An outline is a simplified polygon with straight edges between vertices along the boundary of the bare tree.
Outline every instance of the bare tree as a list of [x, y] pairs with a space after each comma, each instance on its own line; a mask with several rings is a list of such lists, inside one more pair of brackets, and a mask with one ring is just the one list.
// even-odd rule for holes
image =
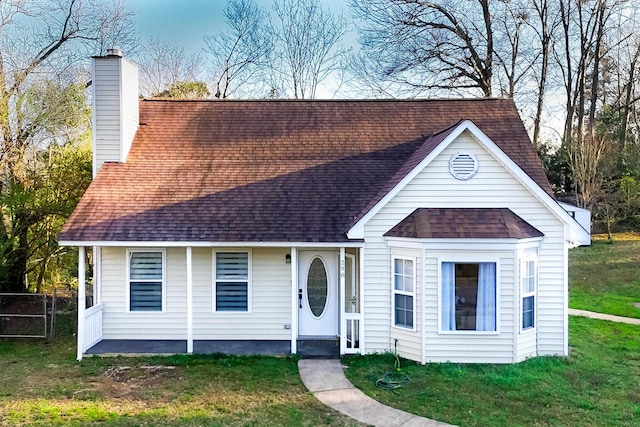
[[599, 169], [603, 157], [610, 146], [609, 141], [606, 135], [599, 135], [594, 133], [586, 135], [584, 138], [570, 140], [566, 145], [568, 156], [568, 161], [571, 168], [577, 191], [577, 201], [579, 206], [587, 208], [591, 208], [600, 192], [604, 182], [602, 173]]
[[494, 55], [494, 38], [493, 17], [489, 0], [438, 2], [411, 0], [351, 0], [352, 7], [363, 23], [360, 29], [361, 41], [366, 54], [377, 63], [377, 73], [382, 80], [389, 79], [401, 84], [435, 93], [458, 91], [467, 93], [477, 91], [484, 96], [493, 95]]
[[535, 34], [539, 48], [539, 55], [535, 57], [534, 72], [537, 91], [532, 138], [534, 146], [537, 147], [541, 144], [540, 138], [542, 123], [542, 118], [547, 90], [548, 81], [550, 72], [549, 68], [554, 46], [554, 36], [557, 30], [559, 23], [558, 9], [555, 4], [552, 6], [548, 0], [534, 0], [532, 3], [532, 17], [529, 24]]
[[[47, 215], [55, 214], [58, 204], [39, 204], [34, 201], [41, 183], [34, 167], [39, 152], [49, 144], [67, 141], [72, 128], [82, 128], [82, 118], [86, 113], [83, 96], [84, 84], [77, 84], [79, 70], [88, 56], [103, 54], [106, 46], [117, 44], [126, 50], [135, 44], [136, 39], [133, 31], [132, 12], [119, 0], [108, 3], [96, 0], [9, 0], [0, 2], [0, 199], [2, 220], [0, 226], [0, 288], [12, 291], [24, 291], [29, 258], [34, 252], [29, 245], [31, 232]], [[84, 121], [84, 130], [89, 126]]]
[[266, 12], [258, 6], [254, 0], [229, 0], [224, 10], [226, 30], [214, 35], [205, 36], [206, 50], [212, 57], [213, 72], [215, 84], [215, 96], [222, 99], [235, 95], [242, 95], [259, 92], [262, 88], [264, 81], [262, 73], [265, 69], [274, 46], [272, 34], [269, 30]]
[[274, 0], [274, 9], [279, 21], [278, 25], [273, 25], [273, 32], [277, 41], [278, 45], [272, 64], [274, 70], [283, 74], [287, 85], [292, 92], [294, 98], [315, 98], [318, 84], [323, 81], [342, 64], [342, 60], [346, 51], [341, 46], [341, 42], [347, 31], [347, 23], [342, 15], [335, 16], [329, 9], [323, 8], [319, 0]]
[[138, 62], [141, 78], [140, 85], [141, 95], [150, 97], [157, 96], [167, 90], [170, 86], [180, 82], [197, 81], [202, 80], [202, 71], [203, 71], [201, 55], [196, 53], [190, 54], [185, 53], [184, 49], [174, 44], [167, 43], [157, 38], [153, 38], [148, 40], [139, 56]]

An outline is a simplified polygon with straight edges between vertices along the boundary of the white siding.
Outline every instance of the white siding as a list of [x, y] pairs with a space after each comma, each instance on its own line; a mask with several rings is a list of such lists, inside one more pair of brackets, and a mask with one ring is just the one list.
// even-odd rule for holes
[[93, 133], [94, 161], [93, 168], [94, 176], [105, 161], [121, 162], [125, 160], [138, 126], [138, 70], [136, 65], [123, 58], [115, 56], [94, 57], [92, 82], [93, 86]]
[[105, 161], [120, 161], [120, 60], [109, 58], [94, 58], [92, 82], [93, 88], [93, 137], [94, 157], [93, 166], [94, 176]]
[[103, 320], [103, 339], [186, 339], [186, 253], [184, 248], [166, 248], [166, 308], [165, 312], [128, 312], [126, 305], [127, 296], [126, 257], [126, 248], [117, 248], [105, 247], [101, 249], [102, 259], [102, 301], [104, 305]]
[[[193, 248], [193, 320], [195, 340], [250, 339], [275, 340], [289, 340], [292, 332], [283, 326], [291, 323], [291, 266], [284, 261], [288, 248], [257, 248], [252, 250], [252, 313], [213, 313], [213, 283], [212, 279], [213, 253], [210, 248]], [[166, 311], [162, 313], [126, 312], [126, 248], [106, 248], [102, 249], [102, 300], [104, 304], [103, 339], [186, 339], [186, 250], [182, 248], [166, 248]]]
[[121, 120], [122, 132], [122, 139], [121, 146], [122, 151], [120, 161], [125, 162], [129, 152], [136, 132], [139, 124], [139, 98], [138, 75], [138, 69], [136, 65], [123, 58], [122, 63], [122, 116]]
[[[389, 302], [389, 267], [387, 241], [381, 236], [418, 207], [507, 207], [545, 234], [539, 252], [539, 319], [538, 326], [540, 354], [562, 354], [564, 350], [564, 308], [567, 303], [563, 294], [567, 285], [564, 279], [564, 225], [552, 213], [467, 132], [452, 143], [407, 185], [365, 225], [365, 303], [365, 332], [367, 352], [380, 352], [392, 350], [389, 346], [390, 313]], [[504, 292], [502, 298], [501, 334], [508, 334], [505, 339], [461, 340], [447, 349], [448, 360], [464, 360], [505, 362], [515, 360], [513, 330], [516, 326], [513, 314], [515, 310], [512, 291], [511, 298]], [[479, 161], [479, 170], [475, 177], [466, 181], [457, 180], [449, 174], [448, 159], [460, 150], [473, 153]], [[501, 258], [501, 272], [511, 278], [513, 288], [513, 255]], [[432, 287], [428, 287], [426, 295], [427, 310], [433, 311], [436, 296]], [[427, 353], [439, 345], [430, 340], [439, 338], [431, 335], [424, 344]], [[427, 265], [428, 275], [437, 274], [433, 258]], [[427, 320], [425, 334], [433, 333], [435, 325]], [[510, 319], [505, 317], [507, 312], [511, 312]]]
[[252, 248], [251, 313], [213, 312], [213, 251], [209, 248], [194, 248], [194, 340], [219, 340], [223, 339], [244, 340], [291, 340], [291, 330], [285, 328], [285, 324], [291, 324], [291, 265], [285, 263], [285, 255], [289, 252], [289, 248]]

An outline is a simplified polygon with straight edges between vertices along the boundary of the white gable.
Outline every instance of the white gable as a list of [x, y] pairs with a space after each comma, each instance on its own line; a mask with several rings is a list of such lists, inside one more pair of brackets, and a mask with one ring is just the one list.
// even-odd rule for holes
[[[382, 319], [389, 319], [389, 239], [383, 237], [386, 232], [419, 207], [434, 208], [508, 208], [544, 234], [539, 244], [539, 260], [540, 264], [538, 304], [541, 315], [537, 329], [539, 333], [538, 354], [566, 354], [566, 251], [570, 219], [555, 201], [534, 183], [516, 166], [493, 145], [479, 139], [473, 128], [467, 127], [450, 140], [442, 143], [436, 152], [411, 173], [409, 178], [391, 191], [384, 200], [367, 214], [360, 225], [365, 244], [365, 281], [367, 289], [365, 332], [368, 351], [384, 351], [388, 349], [389, 329]], [[469, 355], [469, 344], [486, 349], [482, 355], [474, 355], [474, 360], [490, 363], [513, 361], [517, 333], [518, 311], [513, 285], [516, 269], [512, 250], [499, 254], [503, 284], [500, 301], [502, 333], [490, 338], [482, 337], [460, 337], [443, 340], [437, 335], [438, 309], [437, 286], [427, 287], [417, 310], [424, 320], [424, 330], [416, 332], [415, 340], [422, 334], [426, 334], [421, 339], [428, 351], [424, 356], [436, 360], [462, 360]], [[458, 153], [470, 153], [477, 161], [477, 172], [468, 179], [458, 179], [450, 172], [450, 159]], [[478, 239], [474, 242], [448, 242], [449, 250], [458, 253], [472, 252], [479, 253], [494, 250], [498, 242]], [[422, 253], [417, 256], [424, 261], [424, 276], [431, 283], [437, 283], [438, 250], [422, 245]], [[553, 206], [562, 211], [556, 213]]]
[[[468, 198], [457, 195], [452, 199], [443, 193], [441, 201], [433, 201], [428, 205], [415, 205], [414, 209], [418, 207], [509, 207], [502, 192], [501, 187], [505, 185], [519, 183], [519, 191], [524, 191], [544, 205], [554, 216], [569, 226], [570, 230], [569, 240], [578, 241], [587, 238], [588, 234], [558, 203], [541, 188], [514, 162], [474, 124], [468, 120], [461, 123], [426, 157], [349, 230], [347, 234], [349, 238], [360, 239], [364, 238], [364, 225], [385, 206], [403, 189], [427, 168], [434, 168], [432, 164], [436, 158], [446, 162], [446, 167], [437, 170], [449, 172], [447, 177], [444, 173], [435, 179], [423, 182], [427, 186], [441, 187], [448, 182], [453, 185], [455, 180], [459, 185], [460, 181], [450, 174], [450, 162], [453, 157], [462, 152], [477, 156], [474, 151], [482, 151], [485, 161], [478, 158], [478, 175], [480, 174], [484, 164], [499, 164], [504, 173], [500, 180], [487, 181], [474, 179], [468, 180], [474, 191], [482, 190], [483, 194], [482, 199], [472, 204], [468, 203]], [[465, 141], [463, 145], [455, 144], [457, 148], [451, 151], [452, 143]], [[478, 182], [485, 186], [492, 186], [495, 188], [478, 188]]]

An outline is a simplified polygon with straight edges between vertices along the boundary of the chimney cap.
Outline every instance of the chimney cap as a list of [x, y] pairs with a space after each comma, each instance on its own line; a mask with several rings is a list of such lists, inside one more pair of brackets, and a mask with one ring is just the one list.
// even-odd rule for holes
[[123, 57], [123, 51], [117, 48], [109, 48], [111, 49], [107, 49], [107, 56], [112, 56]]

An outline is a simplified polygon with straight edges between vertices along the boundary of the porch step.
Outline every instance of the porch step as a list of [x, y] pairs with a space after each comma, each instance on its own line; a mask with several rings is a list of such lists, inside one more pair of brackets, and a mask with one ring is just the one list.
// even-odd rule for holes
[[297, 340], [297, 354], [305, 358], [337, 358], [340, 354], [340, 347], [339, 338], [328, 338], [318, 339], [314, 338], [308, 339], [304, 338]]

